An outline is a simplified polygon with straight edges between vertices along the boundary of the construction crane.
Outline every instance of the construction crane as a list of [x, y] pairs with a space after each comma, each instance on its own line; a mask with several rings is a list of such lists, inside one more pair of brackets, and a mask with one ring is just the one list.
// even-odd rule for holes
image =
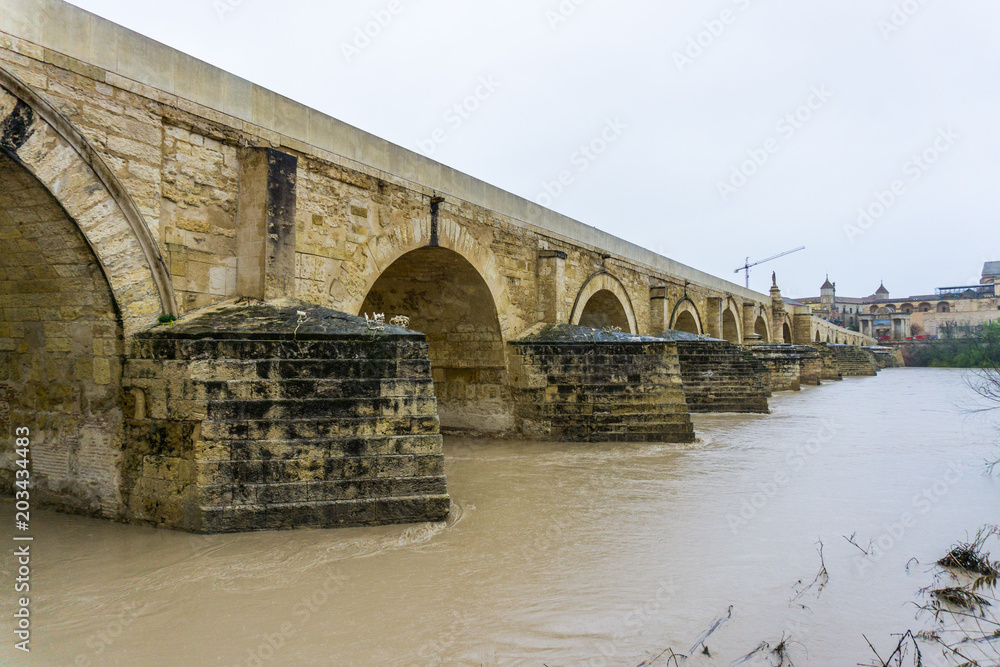
[[754, 263], [749, 263], [749, 257], [747, 257], [745, 265], [734, 270], [734, 273], [738, 273], [741, 271], [745, 271], [746, 277], [746, 287], [749, 288], [749, 280], [750, 268], [769, 262], [776, 259], [805, 249], [805, 245], [795, 249], [783, 252], [772, 256]]

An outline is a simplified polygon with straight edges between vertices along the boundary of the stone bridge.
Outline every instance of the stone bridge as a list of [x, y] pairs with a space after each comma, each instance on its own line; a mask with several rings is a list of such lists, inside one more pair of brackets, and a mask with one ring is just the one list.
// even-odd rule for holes
[[[594, 440], [691, 439], [675, 342], [663, 340], [669, 330], [743, 344], [871, 345], [873, 340], [814, 318], [806, 307], [785, 308], [776, 285], [767, 296], [690, 268], [424, 158], [58, 0], [0, 0], [0, 430], [32, 428], [35, 497], [64, 509], [202, 531], [438, 519], [447, 513], [439, 428]], [[408, 328], [365, 324], [365, 313], [409, 317]], [[0, 453], [3, 484], [9, 492], [15, 469], [8, 441]], [[591, 360], [585, 368], [574, 359], [581, 351]]]

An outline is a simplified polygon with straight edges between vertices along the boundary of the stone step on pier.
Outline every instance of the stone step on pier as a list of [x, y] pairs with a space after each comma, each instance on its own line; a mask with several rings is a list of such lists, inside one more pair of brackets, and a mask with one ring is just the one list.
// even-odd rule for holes
[[808, 346], [812, 348], [820, 355], [821, 380], [826, 381], [839, 381], [843, 379], [838, 356], [826, 343], [813, 343]]
[[875, 358], [876, 364], [879, 370], [890, 368], [900, 368], [905, 367], [905, 362], [901, 350], [897, 347], [890, 347], [874, 346], [870, 348]]
[[809, 345], [797, 345], [794, 347], [798, 348], [800, 361], [800, 386], [816, 386], [822, 384], [823, 374], [823, 359], [821, 354]]
[[771, 392], [780, 391], [799, 391], [802, 385], [819, 385], [822, 372], [822, 363], [819, 353], [807, 346], [774, 343], [749, 346], [745, 349], [767, 368], [768, 387]]
[[768, 400], [770, 393], [767, 383], [767, 368], [750, 353], [727, 341], [667, 329], [660, 337], [676, 344], [685, 394], [689, 410], [695, 413], [726, 412], [747, 413], [769, 413]]
[[517, 403], [517, 413], [524, 436], [590, 442], [692, 442], [694, 433], [683, 391], [675, 344], [663, 340], [561, 324], [557, 325], [536, 325], [511, 344], [511, 379]]
[[131, 453], [124, 470], [132, 479], [129, 502], [140, 520], [202, 533], [302, 527], [327, 527], [443, 520], [449, 511], [441, 439], [426, 342], [422, 334], [394, 327], [371, 332], [362, 319], [294, 301], [224, 305], [196, 313], [174, 325], [156, 328], [138, 335], [127, 363], [125, 384], [133, 414], [128, 421]]
[[874, 354], [870, 348], [847, 345], [829, 344], [827, 348], [835, 354], [841, 374], [845, 377], [859, 377], [876, 376], [878, 368]]

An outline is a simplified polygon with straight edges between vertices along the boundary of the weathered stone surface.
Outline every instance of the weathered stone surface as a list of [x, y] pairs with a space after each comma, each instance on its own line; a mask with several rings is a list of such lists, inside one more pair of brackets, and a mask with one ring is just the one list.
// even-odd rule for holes
[[424, 333], [427, 340], [436, 396], [443, 429], [491, 433], [508, 433], [516, 430], [511, 392], [508, 378], [503, 333], [488, 284], [468, 261], [454, 251], [438, 247], [427, 247], [409, 254], [393, 263], [374, 284], [361, 308], [364, 313], [383, 313], [389, 321], [394, 316], [410, 317], [409, 326]]
[[722, 339], [714, 338], [710, 337], [712, 336], [696, 334], [688, 332], [668, 329], [660, 333], [657, 337], [667, 340], [677, 342], [726, 342]]
[[800, 385], [821, 385], [823, 377], [823, 359], [820, 353], [810, 346], [799, 346], [800, 352]]
[[768, 369], [767, 378], [769, 391], [799, 391], [802, 385], [820, 384], [821, 364], [819, 354], [810, 347], [784, 344], [748, 345], [747, 350]]
[[122, 332], [111, 291], [81, 232], [40, 182], [0, 152], [0, 292], [0, 491], [11, 494], [16, 473], [13, 428], [26, 427], [30, 432], [34, 506], [115, 518], [120, 517], [119, 466], [123, 443], [121, 377]]
[[42, 97], [0, 68], [0, 97], [11, 114], [0, 119], [1, 140], [12, 158], [43, 185], [76, 224], [97, 255], [117, 302], [127, 334], [149, 324], [161, 312], [173, 312], [171, 288], [150, 232], [134, 203], [138, 193], [126, 193], [82, 133]]
[[897, 347], [872, 347], [871, 350], [874, 356], [878, 370], [890, 368], [900, 368], [905, 366], [902, 350]]
[[847, 345], [832, 344], [827, 347], [836, 357], [838, 366], [843, 377], [853, 377], [876, 376], [878, 368], [874, 354], [871, 349]]
[[205, 532], [355, 525], [444, 519], [449, 508], [437, 414], [424, 336], [396, 326], [373, 332], [362, 319], [288, 299], [231, 304], [205, 309], [176, 324], [139, 333], [125, 370], [124, 387], [142, 397], [143, 410], [134, 407], [128, 423], [131, 445], [125, 456], [129, 511], [134, 520]]
[[765, 346], [752, 346], [749, 350], [757, 360], [764, 364], [767, 370], [765, 378], [769, 392], [782, 391], [799, 391], [801, 387], [800, 380], [800, 362], [798, 356], [793, 354], [782, 354], [779, 350], [765, 349], [760, 349]]
[[238, 260], [237, 291], [240, 296], [272, 299], [295, 296], [296, 253], [296, 226], [295, 222], [296, 200], [297, 160], [295, 156], [271, 149], [244, 148], [239, 151], [239, 197], [236, 215], [236, 239]]
[[566, 325], [541, 325], [531, 329], [523, 338], [512, 342], [512, 381], [516, 389], [517, 412], [524, 435], [579, 441], [634, 441], [689, 442], [695, 437], [684, 399], [675, 344], [664, 340]]
[[662, 337], [672, 339], [676, 341], [684, 390], [689, 410], [693, 412], [721, 412], [768, 413], [768, 370], [753, 355], [726, 341], [669, 330], [662, 333]]
[[821, 343], [817, 343], [809, 345], [819, 353], [821, 360], [821, 380], [828, 380], [838, 381], [843, 379], [844, 375], [842, 374], [837, 354], [828, 345]]

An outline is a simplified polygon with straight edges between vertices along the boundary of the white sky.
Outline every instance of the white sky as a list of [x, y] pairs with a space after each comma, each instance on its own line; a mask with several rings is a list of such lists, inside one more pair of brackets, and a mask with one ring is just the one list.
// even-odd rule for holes
[[[983, 261], [1000, 259], [1000, 122], [1000, 5], [991, 0], [679, 0], [663, 2], [611, 0], [367, 0], [357, 1], [173, 0], [169, 4], [123, 0], [76, 0], [72, 3], [408, 148], [426, 153], [434, 129], [443, 129], [431, 157], [533, 201], [566, 171], [569, 183], [549, 207], [712, 274], [742, 283], [733, 268], [804, 244], [808, 249], [757, 268], [751, 275], [751, 288], [766, 292], [773, 269], [786, 296], [812, 296], [829, 272], [842, 296], [868, 296], [883, 279], [894, 296], [932, 292], [935, 287], [978, 283]], [[753, 153], [769, 149], [767, 161], [723, 200], [718, 187]], [[877, 195], [898, 179], [896, 199], [865, 229], [857, 225], [859, 207], [877, 206]], [[392, 18], [363, 49], [347, 58], [344, 50], [378, 11]], [[477, 91], [481, 77], [500, 83], [492, 94], [483, 86], [470, 114], [445, 114]], [[591, 159], [576, 151], [606, 130], [607, 150]], [[699, 37], [707, 46], [679, 65], [677, 56]], [[920, 166], [911, 160], [925, 151], [937, 161]], [[798, 109], [804, 122], [777, 124]], [[803, 109], [814, 89], [830, 93], [811, 100], [815, 109]], [[888, 31], [896, 7], [898, 29]]]

